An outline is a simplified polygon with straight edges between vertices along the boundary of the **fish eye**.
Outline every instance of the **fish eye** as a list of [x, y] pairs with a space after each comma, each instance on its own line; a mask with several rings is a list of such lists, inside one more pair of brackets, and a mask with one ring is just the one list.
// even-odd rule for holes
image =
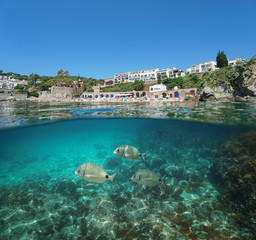
[[80, 173], [80, 169], [78, 169], [77, 171], [78, 175]]
[[109, 176], [108, 175], [105, 176], [108, 180]]
[[161, 181], [161, 179], [158, 180]]

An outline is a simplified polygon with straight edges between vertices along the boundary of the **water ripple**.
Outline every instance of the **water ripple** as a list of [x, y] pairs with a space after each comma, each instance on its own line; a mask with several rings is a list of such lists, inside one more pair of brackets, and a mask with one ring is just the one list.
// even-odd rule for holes
[[221, 103], [215, 102], [210, 103], [210, 102], [203, 103], [199, 102], [180, 103], [160, 102], [138, 103], [96, 103], [91, 104], [69, 103], [46, 103], [24, 102], [0, 102], [0, 128], [26, 125], [33, 124], [39, 124], [43, 122], [49, 122], [59, 120], [95, 118], [155, 118], [205, 122], [215, 123], [236, 124], [242, 124], [250, 125], [255, 124], [256, 116], [256, 104], [252, 103], [237, 103], [225, 102]]

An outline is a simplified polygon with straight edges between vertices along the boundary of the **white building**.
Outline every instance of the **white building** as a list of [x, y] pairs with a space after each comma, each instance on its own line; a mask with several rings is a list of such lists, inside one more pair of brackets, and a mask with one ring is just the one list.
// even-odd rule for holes
[[184, 71], [180, 69], [178, 69], [174, 67], [173, 69], [168, 69], [167, 73], [167, 77], [169, 78], [184, 77], [186, 75]]
[[157, 78], [158, 76], [165, 77], [166, 76], [167, 77], [168, 72], [169, 68], [165, 68], [167, 69], [164, 69], [157, 71]]
[[229, 60], [228, 61], [228, 65], [232, 65], [233, 66], [238, 65], [236, 64], [244, 59], [241, 58], [237, 58], [239, 59]]
[[134, 82], [136, 80], [143, 80], [145, 82], [155, 80], [157, 80], [157, 73], [159, 70], [159, 68], [156, 68], [152, 69], [142, 70], [138, 71], [128, 72], [128, 82]]
[[160, 77], [166, 76], [168, 78], [174, 78], [178, 77], [182, 76], [181, 77], [185, 76], [185, 72], [183, 70], [179, 69], [178, 69], [174, 67], [173, 69], [168, 68], [161, 70], [157, 72], [157, 76], [162, 76]]
[[0, 75], [0, 80], [5, 80], [6, 81], [11, 80], [12, 77], [8, 75], [9, 76], [5, 75]]
[[128, 74], [129, 74], [127, 71], [126, 73], [122, 73], [116, 74], [114, 76], [114, 82], [121, 83], [128, 82]]
[[28, 81], [26, 80], [21, 80], [23, 81], [15, 79], [11, 79], [9, 80], [0, 80], [0, 88], [3, 88], [12, 89], [19, 84], [24, 85], [28, 84]]
[[217, 69], [216, 62], [214, 61], [208, 61], [210, 62], [199, 63], [201, 64], [191, 66], [191, 67], [187, 69], [187, 72], [192, 73], [200, 73], [209, 71], [213, 71]]
[[[208, 70], [215, 71], [217, 68], [218, 70], [216, 61], [208, 61], [210, 62], [199, 63], [201, 64], [191, 66], [191, 67], [187, 69], [187, 72], [192, 73], [200, 73], [210, 71]], [[228, 61], [228, 65], [230, 65], [235, 66], [238, 62], [244, 60], [241, 58], [237, 58], [239, 59], [229, 60]]]
[[116, 74], [114, 77], [114, 82], [120, 83], [127, 82], [133, 82], [136, 80], [142, 80], [145, 82], [156, 82], [158, 76], [164, 76], [168, 77], [173, 78], [181, 76], [185, 76], [185, 72], [179, 69], [175, 68], [172, 69], [168, 68], [161, 70], [158, 69], [160, 68], [153, 68], [155, 69], [150, 69], [144, 70], [134, 71], [123, 73]]
[[152, 86], [151, 86], [149, 90], [149, 92], [156, 92], [167, 91], [167, 89], [165, 85], [161, 84], [157, 84]]
[[135, 71], [128, 72], [116, 74], [114, 76], [114, 82], [120, 83], [127, 82], [133, 82], [136, 80], [142, 80], [146, 82], [147, 81], [157, 80], [157, 71], [159, 71], [159, 69], [157, 68], [153, 69], [151, 69]]

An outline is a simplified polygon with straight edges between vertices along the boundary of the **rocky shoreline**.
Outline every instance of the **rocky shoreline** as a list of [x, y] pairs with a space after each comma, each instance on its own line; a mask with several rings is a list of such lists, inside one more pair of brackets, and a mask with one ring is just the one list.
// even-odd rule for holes
[[177, 98], [178, 99], [173, 98], [165, 99], [167, 98], [161, 99], [156, 99], [134, 98], [129, 98], [125, 100], [123, 99], [83, 99], [79, 98], [75, 99], [70, 99], [60, 96], [47, 93], [40, 94], [39, 98], [33, 97], [23, 98], [21, 99], [14, 96], [9, 96], [4, 99], [1, 99], [1, 101], [17, 101], [40, 102], [61, 102], [65, 103], [72, 102], [91, 102], [98, 103], [105, 102], [103, 103], [112, 102], [149, 102], [153, 101], [158, 102], [247, 102], [252, 103], [256, 102], [256, 95], [245, 95], [247, 96], [236, 95], [236, 96], [229, 92], [222, 91], [224, 92], [217, 92], [209, 87], [205, 87], [198, 96], [193, 97]]
[[[203, 90], [198, 95], [194, 97], [176, 98], [163, 99], [129, 98], [125, 101], [128, 102], [161, 101], [174, 102], [178, 101], [181, 102], [185, 101], [194, 102], [200, 101], [223, 102], [256, 102], [256, 59], [253, 58], [247, 62], [236, 68], [219, 69], [209, 75], [209, 72], [203, 73], [209, 78], [204, 78], [204, 76], [200, 76], [204, 79], [200, 87], [204, 86]], [[117, 102], [121, 101], [125, 102], [124, 99], [102, 99], [104, 98], [96, 99], [83, 99], [79, 98], [73, 99], [69, 99], [66, 95], [54, 93], [47, 92], [43, 91], [45, 92], [41, 92], [38, 98], [34, 97], [29, 97], [29, 98], [22, 96], [19, 94], [13, 93], [10, 95], [1, 96], [0, 100], [13, 101], [22, 101], [57, 102]]]

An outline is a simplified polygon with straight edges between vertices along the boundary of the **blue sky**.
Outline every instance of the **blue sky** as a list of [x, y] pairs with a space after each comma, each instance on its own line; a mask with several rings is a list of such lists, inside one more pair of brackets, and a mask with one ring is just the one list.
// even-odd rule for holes
[[174, 67], [185, 69], [192, 65], [211, 60], [215, 60], [218, 50], [223, 50], [229, 59], [240, 58], [238, 57], [250, 58], [256, 54], [256, 0], [250, 0], [239, 1], [235, 0], [200, 1], [182, 0], [177, 1], [167, 0], [89, 0], [0, 0], [0, 68], [5, 72], [14, 72], [28, 75], [32, 73], [55, 76], [59, 69], [68, 70], [71, 75], [78, 75], [87, 77], [102, 78], [112, 77], [115, 73], [159, 67], [159, 68]]

